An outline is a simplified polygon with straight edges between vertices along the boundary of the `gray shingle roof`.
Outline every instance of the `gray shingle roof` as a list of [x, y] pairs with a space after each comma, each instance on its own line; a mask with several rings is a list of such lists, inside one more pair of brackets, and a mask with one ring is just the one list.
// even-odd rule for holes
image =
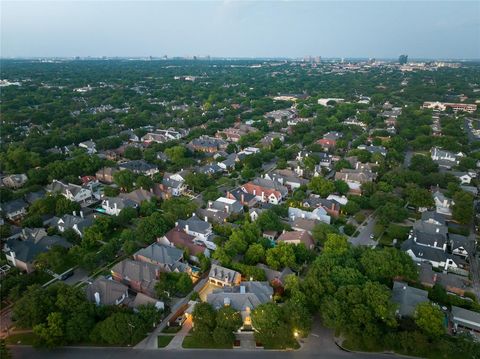
[[118, 300], [128, 291], [128, 287], [118, 282], [113, 280], [109, 280], [104, 277], [99, 277], [91, 284], [87, 286], [85, 290], [86, 294], [88, 300], [95, 303], [95, 293], [99, 292], [100, 300], [100, 304], [105, 305], [115, 305], [117, 300]]
[[398, 313], [402, 316], [413, 316], [413, 315], [418, 304], [429, 301], [428, 298], [428, 293], [427, 291], [408, 286], [408, 284], [401, 282], [395, 281], [393, 286], [392, 293], [392, 301], [399, 305]]
[[240, 273], [231, 269], [226, 268], [212, 263], [209, 275], [210, 278], [215, 278], [215, 279], [230, 283], [232, 284], [233, 283], [241, 277]]

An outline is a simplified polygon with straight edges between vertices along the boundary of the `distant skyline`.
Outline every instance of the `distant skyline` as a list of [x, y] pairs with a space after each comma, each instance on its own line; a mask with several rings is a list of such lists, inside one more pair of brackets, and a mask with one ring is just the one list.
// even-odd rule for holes
[[358, 58], [396, 58], [401, 54], [408, 54], [410, 58], [480, 59], [480, 1], [338, 1], [177, 1], [173, 2], [157, 1], [7, 1], [1, 0], [1, 38], [0, 56], [5, 57], [100, 57], [193, 56], [269, 58], [281, 57], [296, 58], [307, 56]]

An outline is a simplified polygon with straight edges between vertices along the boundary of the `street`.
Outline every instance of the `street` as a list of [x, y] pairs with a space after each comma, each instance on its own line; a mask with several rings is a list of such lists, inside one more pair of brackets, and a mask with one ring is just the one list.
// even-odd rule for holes
[[376, 241], [371, 239], [370, 236], [373, 232], [376, 221], [375, 217], [373, 212], [359, 227], [359, 232], [357, 237], [350, 237], [349, 240], [350, 243], [355, 246], [370, 246], [374, 247], [379, 243]]
[[341, 349], [334, 343], [332, 331], [322, 326], [317, 319], [313, 325], [312, 331], [308, 338], [304, 339], [302, 345], [301, 349], [294, 351], [272, 351], [257, 349], [248, 350], [242, 349], [218, 350], [171, 349], [169, 350], [161, 349], [151, 350], [143, 349], [121, 348], [109, 348], [77, 347], [57, 349], [52, 351], [42, 350], [36, 350], [30, 347], [12, 347], [13, 358], [52, 359], [62, 358], [73, 359], [88, 359], [92, 358], [117, 359], [144, 358], [181, 359], [209, 359], [217, 357], [221, 357], [231, 359], [237, 359], [250, 358], [254, 356], [258, 359], [304, 359], [315, 358], [334, 359], [341, 358], [364, 359], [371, 358], [375, 359], [392, 358], [392, 354], [354, 353], [348, 352]]

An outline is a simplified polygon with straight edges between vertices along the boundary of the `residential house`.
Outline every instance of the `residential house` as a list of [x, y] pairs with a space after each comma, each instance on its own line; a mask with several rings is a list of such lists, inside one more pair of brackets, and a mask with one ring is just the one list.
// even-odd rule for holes
[[199, 262], [199, 255], [202, 254], [206, 256], [206, 257], [210, 257], [210, 250], [205, 246], [195, 243], [195, 237], [187, 233], [182, 229], [178, 227], [175, 227], [169, 231], [162, 237], [157, 239], [157, 242], [163, 245], [166, 245], [178, 248], [184, 250], [186, 249], [188, 252], [191, 260], [195, 262]]
[[158, 300], [142, 293], [137, 293], [134, 300], [128, 304], [132, 309], [133, 307], [134, 312], [138, 312], [139, 310], [142, 306], [151, 305], [155, 307], [157, 311], [164, 310], [165, 306], [164, 302]]
[[178, 174], [173, 174], [165, 173], [161, 183], [160, 188], [167, 198], [180, 196], [184, 194], [186, 190], [187, 186], [186, 186], [184, 177]]
[[128, 141], [131, 142], [140, 142], [140, 137], [137, 135], [135, 133], [133, 129], [127, 129], [122, 131], [118, 134], [121, 136], [126, 136]]
[[123, 284], [113, 280], [110, 280], [104, 277], [99, 277], [85, 288], [86, 296], [89, 301], [94, 303], [98, 306], [103, 305], [120, 305], [128, 296], [128, 287]]
[[147, 162], [143, 160], [133, 160], [127, 162], [121, 163], [118, 165], [120, 170], [129, 170], [136, 174], [140, 174], [148, 176], [153, 176], [154, 174], [159, 172], [158, 168], [154, 165]]
[[191, 150], [209, 153], [215, 153], [219, 150], [224, 150], [227, 146], [227, 142], [222, 139], [203, 135], [198, 138], [194, 139], [187, 145]]
[[377, 146], [371, 145], [367, 146], [365, 145], [361, 145], [357, 147], [358, 149], [365, 150], [372, 154], [380, 154], [385, 157], [387, 154], [387, 149], [383, 146]]
[[299, 188], [303, 185], [308, 184], [308, 181], [302, 178], [298, 177], [296, 173], [291, 170], [285, 169], [283, 170], [276, 170], [265, 174], [264, 179], [277, 182], [283, 186], [287, 187], [290, 190], [294, 190]]
[[200, 173], [212, 176], [213, 175], [221, 173], [225, 170], [217, 164], [216, 163], [212, 163], [201, 167], [197, 168], [197, 172]]
[[102, 201], [101, 206], [103, 210], [104, 210], [106, 214], [111, 215], [118, 216], [123, 209], [128, 208], [132, 208], [136, 209], [139, 205], [133, 201], [128, 198], [118, 197], [105, 197]]
[[480, 336], [480, 313], [454, 306], [452, 306], [451, 311], [451, 321], [456, 332], [463, 332], [470, 333], [478, 337]]
[[316, 225], [317, 225], [322, 222], [318, 221], [320, 220], [305, 218], [297, 217], [292, 220], [289, 223], [294, 231], [306, 231], [311, 234]]
[[340, 214], [340, 203], [332, 199], [324, 199], [317, 195], [311, 194], [308, 198], [303, 201], [302, 206], [308, 208], [316, 208], [320, 207], [324, 209], [330, 217], [333, 217], [337, 218]]
[[150, 263], [159, 267], [161, 272], [182, 272], [191, 273], [191, 267], [187, 264], [183, 262], [183, 250], [170, 246], [157, 243], [150, 244], [151, 245], [136, 252], [133, 256], [135, 260]]
[[217, 310], [225, 306], [229, 306], [241, 313], [243, 324], [240, 329], [252, 330], [251, 312], [257, 307], [272, 300], [273, 290], [271, 286], [266, 282], [260, 282], [251, 281], [247, 282], [241, 282], [240, 285], [229, 287], [225, 287], [215, 290], [207, 296], [207, 302], [213, 306]]
[[24, 197], [26, 202], [30, 205], [34, 203], [36, 201], [45, 197], [46, 193], [47, 192], [43, 189], [40, 189], [40, 190], [33, 192], [26, 193]]
[[114, 174], [119, 171], [118, 170], [114, 168], [110, 167], [104, 167], [99, 170], [96, 173], [95, 177], [101, 182], [105, 183], [110, 184], [114, 182]]
[[216, 135], [215, 136], [216, 138], [225, 139], [228, 141], [235, 142], [235, 143], [239, 141], [241, 137], [249, 133], [257, 132], [259, 130], [255, 128], [246, 124], [244, 124], [240, 122], [236, 122], [234, 126], [233, 127], [222, 130], [217, 131]]
[[466, 292], [472, 290], [471, 284], [471, 280], [467, 277], [447, 272], [437, 272], [433, 271], [431, 263], [425, 262], [420, 263], [419, 279], [421, 284], [427, 287], [431, 288], [435, 285], [439, 285], [444, 288], [447, 292], [457, 294], [455, 295], [464, 296]]
[[8, 239], [5, 243], [3, 249], [7, 261], [13, 266], [23, 271], [30, 273], [35, 270], [34, 264], [36, 259], [39, 254], [47, 252], [54, 246], [60, 246], [66, 248], [70, 248], [71, 244], [63, 238], [57, 235], [47, 236], [45, 232], [38, 231], [35, 236], [31, 235], [16, 236]]
[[288, 188], [275, 181], [270, 180], [261, 178], [257, 178], [241, 186], [242, 190], [247, 193], [253, 194], [259, 202], [266, 202], [274, 204], [279, 204], [282, 200], [282, 199], [288, 195]]
[[462, 152], [455, 153], [441, 149], [437, 147], [433, 147], [431, 150], [431, 159], [441, 167], [450, 168], [459, 164], [461, 158], [465, 156]]
[[187, 233], [195, 238], [195, 242], [203, 243], [206, 247], [212, 250], [216, 249], [216, 244], [212, 241], [213, 233], [211, 224], [206, 220], [202, 220], [197, 217], [194, 212], [191, 217], [186, 220], [178, 220], [176, 226]]
[[298, 245], [298, 244], [303, 243], [307, 249], [313, 249], [315, 244], [315, 243], [312, 236], [306, 231], [285, 231], [278, 237], [277, 241], [278, 243], [282, 243]]
[[78, 216], [74, 210], [73, 214], [66, 214], [56, 220], [52, 221], [52, 225], [54, 225], [62, 233], [69, 229], [74, 230], [82, 238], [86, 228], [90, 227], [93, 224], [95, 217], [94, 215], [84, 216], [84, 212], [81, 210]]
[[258, 201], [255, 194], [251, 194], [247, 192], [242, 190], [242, 188], [237, 188], [237, 189], [230, 191], [229, 190], [226, 194], [226, 198], [234, 200], [237, 200], [241, 204], [250, 208], [254, 206]]
[[170, 128], [166, 130], [158, 129], [154, 132], [149, 132], [142, 137], [140, 141], [147, 143], [155, 142], [156, 143], [163, 143], [175, 140], [179, 140], [187, 135], [189, 131], [184, 129], [177, 130]]
[[465, 172], [452, 172], [453, 175], [459, 180], [462, 185], [471, 183], [472, 177], [469, 173]]
[[96, 153], [97, 152], [96, 148], [96, 144], [91, 140], [87, 141], [81, 142], [78, 144], [78, 147], [85, 149], [89, 155], [92, 155]]
[[436, 208], [436, 211], [440, 214], [447, 216], [451, 216], [452, 215], [452, 211], [451, 207], [453, 206], [454, 202], [450, 199], [445, 196], [438, 188], [433, 194], [433, 197]]
[[329, 151], [334, 149], [336, 146], [337, 141], [343, 137], [343, 134], [339, 132], [332, 131], [325, 134], [322, 139], [318, 140], [316, 143], [322, 146], [322, 147], [325, 151]]
[[281, 271], [277, 271], [270, 268], [264, 264], [260, 263], [256, 265], [256, 267], [262, 269], [264, 272], [268, 281], [273, 287], [282, 286], [284, 285], [285, 279], [288, 275], [294, 274], [294, 273], [290, 268], [286, 267]]
[[341, 180], [347, 183], [349, 187], [351, 194], [361, 194], [361, 185], [365, 183], [371, 182], [375, 179], [376, 175], [372, 172], [367, 170], [359, 169], [347, 169], [345, 168], [335, 173], [335, 180]]
[[285, 137], [284, 134], [276, 132], [271, 132], [266, 135], [260, 140], [260, 143], [265, 146], [271, 146], [273, 143], [274, 139], [278, 139], [279, 140], [283, 143], [285, 141]]
[[140, 206], [142, 202], [146, 201], [148, 202], [155, 198], [157, 197], [153, 191], [154, 190], [146, 190], [142, 188], [140, 188], [128, 193], [120, 193], [118, 197], [122, 199], [131, 204], [132, 202]]
[[197, 210], [197, 214], [201, 217], [205, 217], [214, 222], [221, 223], [225, 222], [229, 217], [233, 215], [237, 215], [243, 212], [243, 205], [239, 201], [225, 197], [221, 197], [214, 201], [209, 201], [205, 209], [201, 208]]
[[289, 207], [288, 212], [289, 219], [293, 222], [296, 218], [309, 219], [317, 220], [325, 223], [330, 224], [331, 218], [327, 213], [327, 211], [322, 207], [317, 207], [312, 211], [308, 211], [293, 207]]
[[65, 184], [60, 181], [53, 180], [53, 182], [46, 187], [47, 191], [53, 193], [58, 193], [62, 195], [71, 201], [79, 203], [83, 203], [88, 200], [92, 199], [93, 193], [92, 188], [88, 186], [83, 186], [72, 184]]
[[278, 110], [274, 110], [269, 112], [264, 115], [265, 118], [274, 120], [276, 122], [288, 121], [293, 119], [297, 117], [297, 110], [293, 107], [290, 108]]
[[398, 307], [396, 313], [400, 317], [413, 317], [417, 306], [422, 303], [429, 302], [428, 295], [427, 291], [412, 287], [410, 287], [407, 283], [398, 281], [394, 281], [393, 285], [392, 294], [392, 301], [399, 306]]
[[111, 274], [113, 279], [127, 286], [134, 291], [145, 294], [149, 296], [155, 296], [155, 287], [160, 271], [158, 267], [153, 264], [147, 262], [137, 261], [129, 259], [124, 259], [124, 260], [114, 265], [111, 269]]
[[249, 216], [252, 222], [256, 221], [260, 215], [262, 213], [267, 209], [259, 208], [250, 208], [249, 211]]
[[26, 215], [28, 205], [23, 199], [19, 198], [14, 200], [13, 200], [3, 203], [0, 204], [1, 211], [8, 220], [15, 221], [21, 218]]
[[11, 174], [13, 175], [6, 176], [2, 178], [2, 182], [5, 187], [13, 189], [17, 189], [20, 188], [27, 182], [28, 178], [25, 174]]
[[241, 274], [238, 272], [231, 269], [220, 266], [216, 264], [212, 264], [211, 267], [208, 278], [209, 283], [217, 286], [226, 287], [231, 287], [239, 285], [241, 281]]

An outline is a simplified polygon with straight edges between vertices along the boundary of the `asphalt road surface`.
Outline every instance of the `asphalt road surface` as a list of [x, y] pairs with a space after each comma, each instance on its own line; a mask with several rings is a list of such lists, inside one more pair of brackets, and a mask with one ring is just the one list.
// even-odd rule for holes
[[174, 359], [211, 359], [221, 357], [225, 359], [243, 359], [255, 357], [255, 359], [310, 359], [308, 358], [323, 359], [351, 358], [360, 359], [381, 359], [392, 358], [392, 355], [384, 354], [359, 354], [338, 350], [334, 352], [324, 351], [315, 352], [307, 351], [291, 351], [287, 352], [271, 351], [248, 351], [226, 350], [172, 350], [168, 351], [162, 350], [138, 350], [127, 348], [77, 348], [59, 349], [51, 351], [41, 350], [43, 351], [36, 350], [30, 347], [17, 347], [12, 349], [13, 358], [26, 359], [92, 359], [96, 358], [109, 359], [126, 359], [143, 358], [147, 359], [151, 358]]
[[63, 348], [50, 351], [44, 350], [37, 350], [31, 347], [21, 346], [11, 347], [13, 358], [18, 359], [92, 359], [94, 358], [113, 359], [157, 358], [168, 359], [212, 359], [216, 358], [231, 359], [246, 359], [255, 357], [255, 359], [324, 359], [385, 359], [394, 357], [390, 354], [353, 353], [342, 350], [334, 343], [332, 331], [322, 326], [318, 321], [314, 321], [312, 331], [308, 338], [303, 341], [301, 349], [294, 351], [243, 350], [232, 349], [230, 350], [183, 350], [142, 349], [122, 348], [105, 348], [79, 347]]

